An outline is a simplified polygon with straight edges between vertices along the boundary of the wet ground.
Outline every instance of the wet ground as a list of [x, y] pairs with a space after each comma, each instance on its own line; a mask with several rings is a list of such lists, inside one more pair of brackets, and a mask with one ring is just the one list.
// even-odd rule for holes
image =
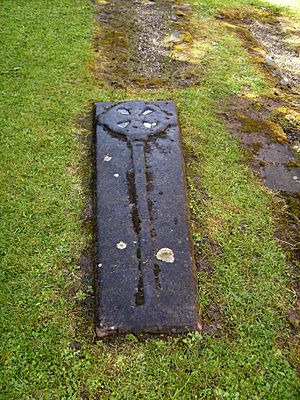
[[[298, 276], [298, 267], [300, 256], [300, 174], [299, 151], [297, 145], [299, 138], [299, 131], [293, 130], [291, 135], [284, 125], [279, 124], [276, 110], [282, 109], [282, 100], [266, 98], [258, 101], [251, 101], [241, 98], [234, 99], [222, 116], [234, 137], [238, 139], [246, 155], [249, 164], [260, 179], [263, 185], [273, 192], [273, 212], [276, 229], [276, 238], [286, 252], [287, 257], [291, 264], [296, 276]], [[300, 280], [296, 278], [296, 287], [300, 284]]]
[[242, 146], [246, 151], [250, 165], [259, 175], [264, 183], [269, 189], [286, 193], [295, 194], [300, 193], [300, 172], [299, 155], [296, 148], [297, 137], [293, 134], [290, 138], [288, 132], [277, 121], [276, 114], [276, 110], [282, 106], [281, 102], [270, 99], [261, 99], [262, 103], [252, 102], [246, 99], [236, 98], [228, 108], [228, 110], [223, 114], [228, 124], [233, 135], [239, 139]]

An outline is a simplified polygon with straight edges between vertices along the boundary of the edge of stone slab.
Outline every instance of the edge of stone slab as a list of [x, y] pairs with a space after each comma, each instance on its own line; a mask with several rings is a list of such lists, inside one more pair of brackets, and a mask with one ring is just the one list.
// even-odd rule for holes
[[112, 339], [113, 338], [123, 337], [123, 336], [128, 334], [132, 334], [136, 336], [140, 339], [146, 338], [148, 337], [175, 336], [191, 332], [202, 332], [202, 325], [200, 320], [196, 326], [191, 326], [173, 327], [170, 329], [162, 329], [152, 330], [148, 329], [142, 330], [121, 330], [117, 329], [117, 328], [113, 330], [103, 329], [96, 327], [96, 340], [99, 340], [108, 338]]
[[[195, 324], [189, 325], [162, 327], [164, 326], [159, 326], [150, 328], [138, 329], [128, 329], [116, 326], [111, 329], [107, 328], [100, 328], [98, 313], [96, 312], [95, 330], [96, 334], [96, 340], [117, 338], [129, 334], [136, 335], [139, 339], [148, 338], [146, 337], [175, 336], [192, 332], [202, 332], [202, 326], [199, 305], [197, 299], [198, 290], [199, 290], [196, 277], [196, 272], [195, 255], [191, 225], [191, 217], [188, 205], [189, 196], [187, 190], [187, 182], [186, 165], [184, 157], [182, 137], [178, 111], [176, 103], [174, 100], [157, 100], [128, 100], [111, 102], [95, 102], [94, 107], [93, 114], [95, 142], [96, 142], [97, 128], [98, 107], [106, 104], [107, 106], [120, 105], [127, 102], [142, 101], [146, 104], [157, 103], [157, 102], [170, 103], [174, 106], [176, 113], [176, 118], [179, 130], [179, 144], [181, 148], [181, 162], [183, 173], [185, 179], [183, 188], [186, 201], [186, 214], [189, 227], [189, 236], [190, 248], [192, 259], [191, 272], [194, 279], [194, 291], [190, 294], [194, 297], [195, 317]], [[99, 291], [98, 284], [96, 286]]]

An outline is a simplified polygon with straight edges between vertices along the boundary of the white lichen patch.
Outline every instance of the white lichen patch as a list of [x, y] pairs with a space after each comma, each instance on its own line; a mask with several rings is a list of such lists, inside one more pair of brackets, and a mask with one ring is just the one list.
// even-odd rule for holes
[[174, 252], [169, 248], [162, 248], [157, 252], [156, 257], [157, 259], [168, 263], [173, 263], [175, 259], [174, 256]]
[[118, 178], [119, 176], [119, 174], [117, 173], [113, 175], [115, 176], [114, 177]]
[[111, 161], [112, 157], [108, 155], [107, 154], [104, 158], [104, 161], [107, 162]]
[[127, 244], [122, 241], [117, 244], [117, 248], [121, 250], [125, 249], [127, 246]]

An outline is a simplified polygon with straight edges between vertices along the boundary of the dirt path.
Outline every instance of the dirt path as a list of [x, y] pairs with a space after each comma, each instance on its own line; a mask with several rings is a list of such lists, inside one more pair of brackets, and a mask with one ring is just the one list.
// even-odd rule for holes
[[190, 22], [191, 6], [187, 4], [182, 4], [169, 0], [164, 1], [128, 0], [114, 0], [108, 3], [104, 2], [97, 5], [96, 19], [98, 26], [95, 46], [100, 55], [96, 73], [103, 77], [105, 81], [115, 87], [123, 88], [132, 87], [151, 89], [167, 86], [182, 87], [195, 84], [199, 81], [200, 71], [192, 62], [191, 48], [193, 40], [192, 29]]
[[172, 12], [172, 4], [168, 1], [163, 4], [152, 1], [148, 1], [146, 2], [135, 2], [135, 6], [133, 9], [133, 23], [137, 32], [135, 39], [134, 48], [134, 52], [138, 61], [136, 67], [139, 74], [144, 77], [156, 77], [161, 79], [166, 72], [168, 62], [165, 63], [164, 60], [170, 58], [170, 46], [166, 46], [165, 39], [170, 34], [171, 28], [170, 24]]
[[254, 20], [245, 25], [251, 33], [261, 44], [262, 48], [264, 51], [267, 64], [271, 67], [273, 67], [273, 74], [281, 78], [280, 84], [289, 88], [293, 87], [295, 92], [300, 90], [300, 47], [296, 44], [300, 42], [300, 28], [291, 24], [287, 19], [279, 18], [269, 23], [263, 22], [258, 20]]

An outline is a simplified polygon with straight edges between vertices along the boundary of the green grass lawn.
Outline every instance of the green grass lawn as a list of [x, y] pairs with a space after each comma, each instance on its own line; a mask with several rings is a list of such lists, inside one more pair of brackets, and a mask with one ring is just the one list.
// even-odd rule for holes
[[[114, 90], [99, 84], [91, 72], [95, 57], [92, 50], [93, 36], [93, 7], [88, 0], [52, 0], [42, 1], [2, 0], [1, 5], [1, 32], [3, 45], [1, 49], [1, 228], [0, 233], [1, 265], [1, 399], [235, 399], [266, 399], [275, 400], [300, 399], [300, 384], [295, 367], [289, 363], [291, 350], [288, 345], [290, 332], [285, 313], [292, 301], [289, 289], [291, 278], [283, 252], [273, 238], [274, 230], [271, 207], [272, 196], [263, 189], [247, 165], [238, 143], [229, 133], [219, 117], [220, 103], [233, 96], [241, 96], [246, 84], [249, 96], [253, 97], [268, 93], [269, 87], [235, 37], [212, 17], [218, 8], [259, 4], [251, 0], [209, 1], [192, 1], [199, 5], [197, 18], [200, 25], [205, 17], [207, 40], [215, 42], [206, 58], [198, 61], [205, 67], [202, 84], [195, 88], [147, 92]], [[95, 341], [92, 316], [88, 316], [82, 301], [91, 288], [80, 280], [79, 255], [91, 244], [92, 230], [81, 222], [89, 191], [88, 182], [91, 171], [86, 137], [91, 133], [76, 121], [91, 113], [93, 102], [140, 98], [174, 99], [178, 105], [186, 154], [190, 200], [196, 251], [213, 265], [213, 272], [199, 272], [199, 301], [202, 314], [212, 309], [217, 310], [219, 325], [216, 334], [191, 334], [176, 338], [138, 340], [131, 335], [113, 342]], [[219, 252], [212, 252], [207, 242], [218, 243]]]

